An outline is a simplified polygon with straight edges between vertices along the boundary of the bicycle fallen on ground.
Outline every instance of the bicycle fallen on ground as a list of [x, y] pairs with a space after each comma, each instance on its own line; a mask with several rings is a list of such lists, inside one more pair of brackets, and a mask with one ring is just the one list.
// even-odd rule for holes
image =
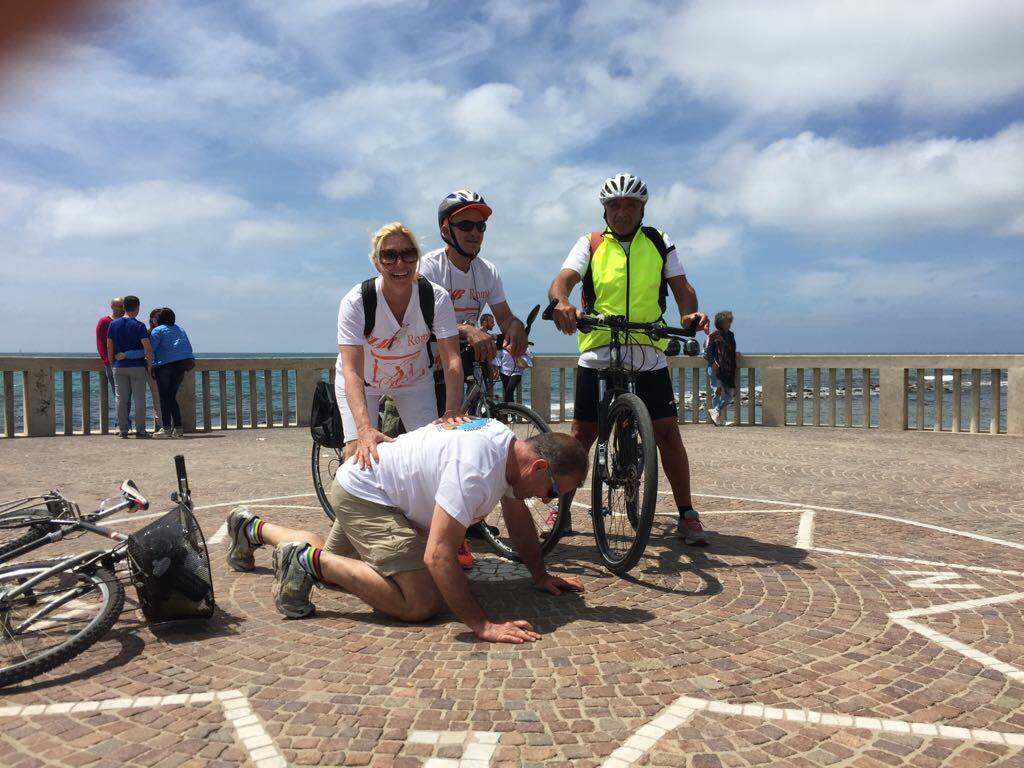
[[[150, 622], [211, 617], [216, 606], [205, 540], [194, 514], [183, 456], [174, 457], [178, 490], [170, 496], [176, 507], [133, 534], [127, 534], [97, 524], [116, 513], [147, 510], [149, 503], [130, 479], [121, 484], [119, 495], [104, 501], [97, 510], [86, 514], [57, 490], [0, 504], [0, 542], [0, 685], [11, 685], [55, 668], [94, 645], [113, 626], [123, 609], [126, 583], [134, 585], [143, 614]], [[14, 561], [49, 545], [88, 532], [118, 542], [110, 549], [96, 549], [52, 559], [23, 562]]]

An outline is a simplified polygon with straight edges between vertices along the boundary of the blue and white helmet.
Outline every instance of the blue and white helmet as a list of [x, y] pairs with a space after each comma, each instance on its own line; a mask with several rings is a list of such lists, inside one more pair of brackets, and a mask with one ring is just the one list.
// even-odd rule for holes
[[440, 227], [446, 220], [456, 212], [469, 208], [480, 210], [486, 218], [490, 217], [492, 210], [481, 195], [471, 190], [461, 189], [447, 195], [441, 202], [438, 209], [438, 222]]
[[605, 180], [599, 194], [600, 202], [604, 204], [613, 199], [629, 198], [638, 200], [645, 204], [648, 200], [648, 191], [645, 183], [638, 177], [628, 173], [619, 173]]

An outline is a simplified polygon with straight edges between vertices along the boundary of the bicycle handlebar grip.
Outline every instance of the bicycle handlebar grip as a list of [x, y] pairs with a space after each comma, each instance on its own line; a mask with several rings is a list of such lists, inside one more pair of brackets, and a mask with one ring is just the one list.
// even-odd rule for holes
[[180, 454], [174, 456], [175, 469], [176, 473], [179, 490], [182, 494], [189, 495], [189, 490], [184, 456]]
[[557, 299], [551, 299], [548, 305], [543, 312], [542, 317], [545, 320], [551, 320], [553, 316], [553, 311], [557, 303]]

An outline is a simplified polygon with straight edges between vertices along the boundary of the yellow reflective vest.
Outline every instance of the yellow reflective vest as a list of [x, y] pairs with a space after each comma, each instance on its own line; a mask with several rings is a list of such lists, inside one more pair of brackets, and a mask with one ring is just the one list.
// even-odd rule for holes
[[[583, 305], [585, 313], [625, 316], [632, 322], [659, 322], [664, 314], [667, 285], [663, 277], [666, 253], [663, 233], [652, 227], [642, 227], [633, 238], [628, 256], [615, 236], [607, 227], [603, 233], [591, 233], [591, 257], [583, 281]], [[606, 328], [596, 328], [586, 333], [578, 333], [578, 344], [580, 353], [611, 344], [611, 331]], [[621, 338], [623, 345], [628, 343], [653, 346], [664, 351], [669, 343], [667, 339], [655, 341], [643, 334], [633, 333], [629, 339]]]

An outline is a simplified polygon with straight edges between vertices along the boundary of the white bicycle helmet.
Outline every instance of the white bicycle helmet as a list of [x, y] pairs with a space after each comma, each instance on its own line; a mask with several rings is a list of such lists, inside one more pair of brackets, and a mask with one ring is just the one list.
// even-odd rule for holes
[[605, 180], [598, 196], [602, 204], [610, 200], [620, 198], [629, 198], [638, 200], [645, 204], [648, 200], [648, 192], [646, 184], [638, 177], [628, 173], [619, 173]]
[[487, 219], [493, 211], [481, 195], [471, 190], [461, 189], [448, 194], [440, 203], [438, 211], [438, 219], [439, 225], [443, 224], [450, 216], [459, 211], [470, 208], [480, 210]]

